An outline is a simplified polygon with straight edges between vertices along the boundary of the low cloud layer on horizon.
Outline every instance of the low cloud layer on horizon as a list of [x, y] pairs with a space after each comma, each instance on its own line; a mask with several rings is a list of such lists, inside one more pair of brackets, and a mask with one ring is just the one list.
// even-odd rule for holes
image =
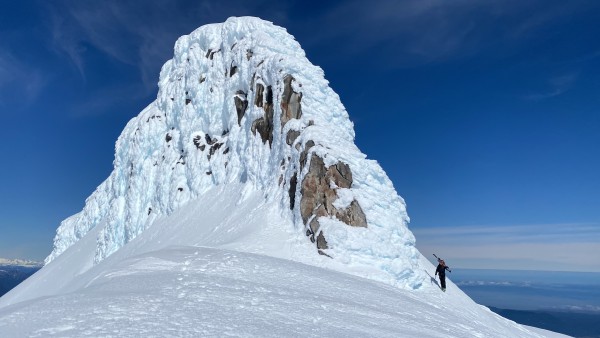
[[433, 258], [432, 253], [436, 253], [446, 259], [450, 265], [465, 268], [561, 271], [577, 271], [600, 272], [600, 263], [597, 258], [597, 254], [600, 250], [600, 224], [587, 223], [583, 224], [549, 224], [506, 226], [472, 226], [411, 228], [417, 239], [417, 247], [426, 258]]

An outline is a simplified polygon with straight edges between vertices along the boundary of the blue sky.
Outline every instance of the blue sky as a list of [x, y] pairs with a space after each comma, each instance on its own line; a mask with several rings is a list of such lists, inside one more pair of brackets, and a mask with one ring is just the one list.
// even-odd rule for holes
[[427, 256], [438, 252], [456, 267], [600, 271], [600, 263], [593, 260], [600, 250], [600, 39], [600, 3], [593, 1], [481, 1], [469, 0], [357, 1], [126, 1], [36, 1], [6, 2], [0, 12], [0, 114], [4, 127], [0, 149], [3, 159], [0, 168], [0, 257], [42, 259], [50, 252], [54, 233], [61, 220], [81, 210], [86, 198], [111, 172], [115, 141], [127, 122], [156, 97], [159, 67], [171, 57], [175, 39], [206, 23], [221, 22], [230, 16], [255, 15], [284, 27], [300, 42], [312, 63], [319, 65], [346, 107], [355, 125], [357, 145], [371, 158], [378, 160], [406, 201], [418, 247]]

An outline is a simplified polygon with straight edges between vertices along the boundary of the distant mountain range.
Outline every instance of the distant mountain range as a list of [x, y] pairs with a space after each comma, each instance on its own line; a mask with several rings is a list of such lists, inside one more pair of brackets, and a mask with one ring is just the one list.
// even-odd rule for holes
[[32, 267], [36, 267], [40, 268], [43, 264], [42, 262], [33, 261], [29, 260], [14, 259], [10, 259], [0, 258], [0, 266], [17, 266]]
[[12, 259], [8, 259], [0, 258], [0, 297], [22, 282], [42, 267], [42, 263], [28, 260]]

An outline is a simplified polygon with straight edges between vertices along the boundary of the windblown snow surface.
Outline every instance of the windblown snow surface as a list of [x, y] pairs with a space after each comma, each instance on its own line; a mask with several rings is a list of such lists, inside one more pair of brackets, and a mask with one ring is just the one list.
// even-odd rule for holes
[[[354, 129], [343, 106], [324, 78], [322, 70], [309, 62], [299, 44], [283, 29], [257, 18], [229, 18], [225, 23], [204, 26], [177, 41], [174, 58], [162, 67], [157, 100], [128, 123], [117, 142], [113, 173], [86, 201], [83, 211], [63, 221], [57, 231], [54, 249], [41, 270], [0, 299], [0, 337], [165, 336], [252, 336], [271, 337], [294, 336], [484, 337], [539, 337], [560, 335], [514, 323], [475, 303], [449, 280], [447, 293], [442, 292], [433, 276], [434, 268], [415, 248], [404, 203], [377, 162], [368, 159], [354, 146]], [[328, 247], [321, 256], [306, 235], [306, 227], [299, 210], [301, 185], [310, 165], [301, 166], [303, 153], [320, 155], [327, 167], [343, 161], [352, 171], [352, 187], [337, 189], [336, 208], [346, 208], [355, 200], [361, 205], [369, 226], [352, 227], [332, 217], [319, 217], [320, 228], [326, 235]], [[286, 90], [301, 95], [301, 115], [282, 122], [282, 96]], [[267, 106], [273, 107], [271, 139], [255, 130], [255, 121], [268, 119]], [[285, 87], [285, 77], [292, 76], [291, 89]], [[259, 84], [266, 92], [258, 93]]]

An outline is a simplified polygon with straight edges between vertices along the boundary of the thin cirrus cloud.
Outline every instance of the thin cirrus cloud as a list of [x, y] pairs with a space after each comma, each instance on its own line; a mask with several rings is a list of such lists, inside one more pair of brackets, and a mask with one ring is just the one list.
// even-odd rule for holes
[[[313, 35], [308, 44], [328, 44], [332, 41], [337, 41], [340, 47], [346, 52], [352, 53], [369, 52], [377, 52], [382, 44], [400, 52], [393, 56], [397, 62], [406, 62], [416, 56], [423, 62], [428, 62], [445, 58], [456, 54], [467, 44], [474, 26], [470, 24], [465, 25], [460, 21], [467, 13], [462, 12], [468, 5], [468, 1], [449, 2], [433, 0], [413, 1], [380, 1], [377, 6], [367, 6], [361, 1], [351, 1], [342, 3], [325, 12], [317, 18], [312, 26], [320, 32]], [[323, 31], [319, 27], [329, 27]], [[328, 25], [333, 21], [336, 25]]]
[[0, 106], [24, 107], [33, 103], [37, 98], [46, 83], [46, 77], [43, 72], [20, 61], [7, 50], [9, 49], [4, 49], [0, 53]]
[[592, 223], [575, 223], [573, 224], [549, 224], [506, 226], [470, 226], [421, 228], [412, 229], [417, 239], [417, 246], [421, 252], [429, 258], [429, 253], [437, 253], [453, 261], [454, 265], [466, 268], [511, 269], [562, 271], [583, 271], [600, 272], [600, 263], [597, 259], [597, 254], [600, 250], [600, 224]]
[[529, 100], [534, 100], [534, 101], [547, 99], [561, 95], [569, 90], [575, 83], [578, 77], [578, 72], [572, 72], [564, 75], [554, 77], [549, 79], [547, 85], [549, 89], [543, 92], [536, 93], [527, 95], [525, 98]]
[[[495, 1], [459, 0], [455, 1], [433, 0], [412, 0], [402, 1], [386, 0], [378, 1], [376, 6], [365, 5], [364, 1], [355, 0], [342, 2], [321, 13], [317, 13], [308, 26], [314, 30], [308, 43], [315, 46], [335, 44], [345, 54], [376, 53], [387, 55], [388, 67], [410, 67], [456, 59], [485, 55], [494, 58], [513, 57], [516, 51], [530, 48], [530, 42], [546, 35], [549, 27], [583, 13], [588, 9], [598, 7], [594, 3], [547, 1]], [[325, 31], [320, 27], [328, 27]]]
[[[237, 13], [258, 12], [265, 1], [260, 0], [249, 4], [239, 1], [232, 1], [225, 4], [203, 1], [186, 2], [156, 1], [149, 7], [145, 1], [118, 2], [114, 1], [92, 2], [65, 1], [48, 5], [48, 11], [52, 17], [50, 21], [53, 43], [57, 51], [69, 57], [84, 79], [85, 77], [84, 45], [88, 44], [101, 51], [114, 60], [138, 68], [142, 82], [147, 90], [154, 89], [159, 72], [163, 63], [172, 57], [174, 41], [180, 36], [188, 33], [203, 24], [225, 20], [229, 16]], [[285, 18], [276, 7], [271, 10], [273, 16]]]
[[[446, 60], [450, 58], [480, 54], [482, 50], [499, 55], [510, 55], [514, 49], [543, 34], [548, 26], [585, 10], [595, 4], [534, 1], [526, 2], [513, 1], [437, 0], [378, 1], [377, 6], [366, 6], [363, 1], [353, 0], [312, 8], [307, 4], [298, 2], [272, 3], [262, 0], [247, 2], [237, 0], [216, 2], [206, 1], [154, 1], [151, 6], [142, 1], [117, 2], [113, 1], [94, 2], [62, 1], [48, 4], [53, 42], [59, 51], [68, 56], [79, 71], [84, 76], [83, 44], [89, 43], [118, 61], [139, 67], [142, 78], [146, 84], [152, 85], [159, 68], [172, 52], [172, 44], [175, 39], [205, 23], [220, 22], [233, 15], [256, 15], [302, 33], [304, 46], [335, 45], [339, 50], [350, 55], [381, 52], [387, 55], [391, 65], [412, 65]], [[290, 20], [290, 12], [297, 16], [296, 20]]]
[[[156, 63], [154, 49], [146, 47], [153, 43], [161, 43], [164, 32], [155, 28], [151, 25], [151, 19], [146, 15], [140, 15], [140, 11], [144, 11], [144, 6], [140, 6], [133, 12], [132, 2], [120, 6], [113, 2], [94, 3], [72, 2], [65, 2], [49, 5], [50, 22], [53, 46], [57, 52], [67, 56], [85, 81], [86, 75], [85, 54], [87, 46], [91, 46], [103, 52], [115, 61], [139, 68], [142, 78], [147, 78], [146, 74], [149, 72], [147, 65]], [[136, 13], [135, 17], [126, 13]], [[142, 16], [148, 21], [140, 21]]]

